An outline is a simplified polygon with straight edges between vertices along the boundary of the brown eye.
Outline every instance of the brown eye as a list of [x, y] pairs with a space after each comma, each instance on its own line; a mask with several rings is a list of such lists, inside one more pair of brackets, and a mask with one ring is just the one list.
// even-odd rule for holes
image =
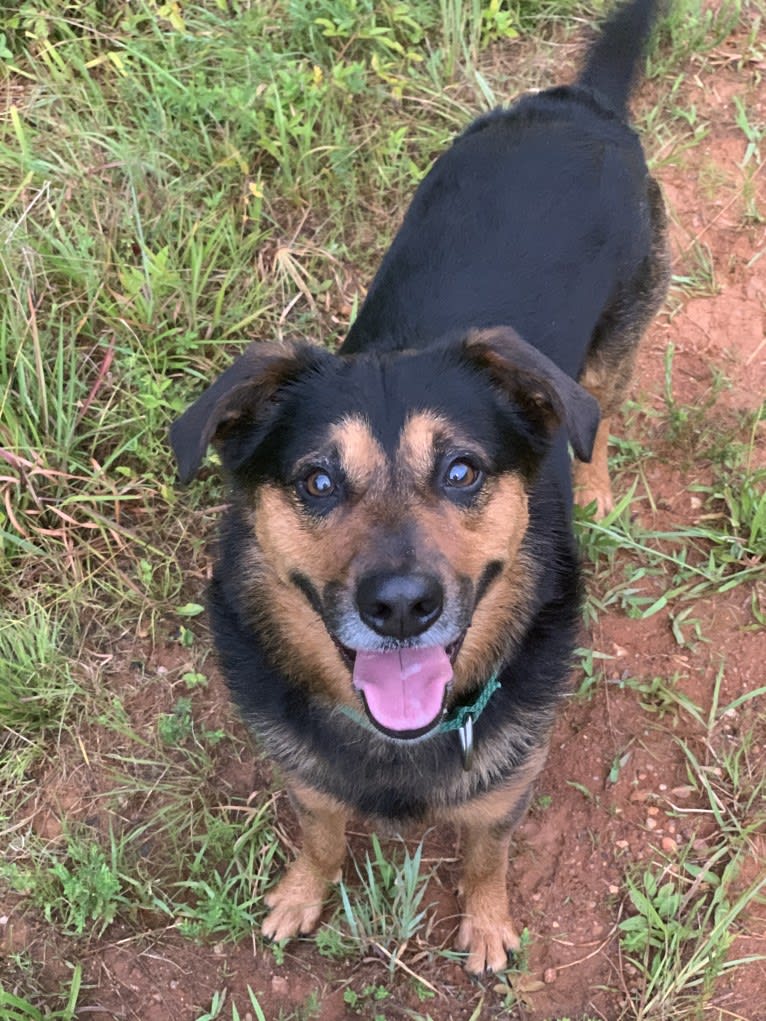
[[445, 484], [451, 488], [466, 489], [473, 487], [479, 482], [481, 475], [480, 470], [469, 462], [463, 459], [456, 459], [449, 464], [445, 476]]
[[317, 468], [312, 471], [305, 479], [303, 483], [305, 490], [311, 497], [320, 498], [330, 496], [335, 492], [336, 486], [334, 481], [330, 475], [325, 469]]

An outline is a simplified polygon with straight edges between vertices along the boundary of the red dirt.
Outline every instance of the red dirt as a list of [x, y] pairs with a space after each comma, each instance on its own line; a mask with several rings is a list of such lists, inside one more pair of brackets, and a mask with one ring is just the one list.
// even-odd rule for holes
[[[381, 955], [338, 964], [319, 956], [311, 940], [293, 941], [280, 964], [256, 943], [195, 945], [163, 925], [136, 930], [115, 925], [85, 950], [84, 1018], [140, 1021], [193, 1021], [210, 1006], [214, 992], [225, 989], [243, 1017], [248, 1015], [247, 986], [255, 991], [268, 1020], [300, 1009], [314, 990], [320, 995], [317, 1017], [327, 1021], [356, 1016], [343, 999], [344, 989], [383, 984], [392, 992], [377, 1008], [386, 1018], [402, 1018], [415, 1010], [436, 1020], [517, 1017], [530, 1021], [587, 1016], [616, 1020], [639, 981], [622, 955], [615, 927], [632, 911], [625, 895], [625, 873], [638, 864], [674, 869], [680, 847], [692, 840], [702, 861], [715, 824], [691, 786], [681, 742], [711, 762], [704, 730], [679, 710], [662, 717], [640, 706], [645, 697], [622, 681], [678, 677], [678, 687], [707, 713], [718, 669], [725, 664], [721, 705], [764, 683], [766, 647], [751, 615], [751, 587], [689, 604], [705, 639], [679, 646], [664, 611], [646, 620], [629, 619], [618, 607], [601, 614], [583, 643], [606, 655], [603, 679], [587, 698], [573, 698], [559, 720], [536, 806], [518, 831], [510, 874], [511, 912], [529, 932], [526, 973], [510, 978], [519, 1005], [505, 1010], [500, 980], [477, 984], [466, 978], [460, 966], [428, 951], [449, 944], [456, 928], [456, 849], [450, 833], [428, 834], [424, 856], [435, 871], [425, 903], [436, 902], [435, 920], [403, 955], [403, 964], [437, 989], [436, 996], [421, 1003], [403, 969], [391, 976]], [[743, 194], [745, 139], [735, 120], [734, 95], [745, 97], [752, 122], [766, 123], [766, 93], [760, 85], [763, 67], [736, 64], [737, 38], [724, 43], [709, 64], [694, 61], [675, 101], [711, 123], [709, 136], [668, 164], [656, 168], [671, 210], [675, 273], [691, 274], [695, 242], [710, 249], [717, 283], [712, 295], [675, 293], [642, 347], [634, 389], [641, 408], [663, 411], [664, 351], [674, 344], [673, 383], [676, 401], [701, 406], [710, 395], [715, 368], [729, 380], [707, 416], [707, 424], [730, 425], [735, 415], [756, 409], [766, 392], [766, 257], [766, 225], [748, 217]], [[86, 817], [96, 826], [105, 810], [97, 798], [110, 782], [82, 757], [63, 751], [57, 774], [42, 778], [34, 829], [50, 841], [59, 839], [63, 818]], [[705, 510], [688, 485], [707, 477], [707, 465], [695, 465], [692, 450], [688, 464], [656, 458], [645, 463], [645, 481], [639, 481], [634, 509], [643, 524], [664, 528], [696, 522]], [[146, 676], [156, 680], [159, 666], [175, 677], [184, 655], [170, 639], [149, 651], [144, 640], [117, 653], [108, 678], [116, 693], [129, 692], [127, 708], [136, 731], [155, 726], [157, 713], [173, 702], [169, 685], [164, 706], [157, 706], [157, 682], [138, 692], [128, 661], [146, 658]], [[77, 959], [77, 947], [52, 941], [45, 925], [19, 903], [0, 910], [0, 950], [26, 949], [39, 964], [41, 984], [53, 984], [68, 974], [62, 959]], [[766, 964], [744, 966], [712, 993], [707, 1016], [766, 1021]], [[740, 731], [754, 728], [753, 769], [766, 767], [766, 700], [761, 698], [733, 713], [712, 738], [717, 747], [734, 746]], [[268, 769], [252, 767], [244, 752], [242, 760], [216, 759], [218, 773], [204, 781], [220, 788], [220, 804], [244, 803], [254, 786], [268, 781]], [[766, 909], [761, 905], [737, 923], [730, 956], [766, 952]], [[655, 450], [663, 449], [665, 419], [642, 412], [621, 432]], [[218, 681], [200, 703], [207, 725], [240, 732]], [[759, 834], [739, 879], [742, 888], [764, 873], [766, 834]], [[766, 212], [766, 174], [755, 174], [751, 188], [762, 212]], [[286, 799], [277, 800], [277, 817], [289, 835], [293, 825]], [[651, 103], [655, 88], [646, 83], [638, 105]], [[367, 840], [354, 836], [351, 847], [362, 854]], [[618, 494], [633, 481], [628, 474], [618, 482]], [[374, 1015], [367, 1000], [358, 1016]], [[763, 433], [756, 449], [765, 463]]]

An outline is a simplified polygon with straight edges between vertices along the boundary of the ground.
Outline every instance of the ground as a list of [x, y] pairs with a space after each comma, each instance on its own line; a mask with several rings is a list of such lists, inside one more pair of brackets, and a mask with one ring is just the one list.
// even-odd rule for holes
[[[447, 952], [457, 929], [458, 848], [451, 832], [430, 831], [424, 838], [420, 874], [429, 878], [419, 907], [429, 911], [402, 944], [382, 922], [379, 936], [349, 938], [349, 920], [336, 896], [325, 912], [325, 931], [341, 935], [318, 946], [312, 938], [273, 948], [248, 934], [234, 908], [218, 927], [199, 907], [215, 872], [234, 890], [243, 869], [246, 887], [258, 892], [252, 904], [240, 890], [244, 920], [262, 918], [259, 896], [270, 874], [276, 874], [298, 835], [278, 779], [249, 743], [227, 700], [202, 618], [170, 608], [150, 623], [115, 631], [80, 672], [96, 672], [113, 705], [52, 736], [56, 755], [35, 761], [31, 775], [35, 790], [14, 807], [2, 830], [5, 859], [24, 863], [25, 846], [60, 850], [73, 833], [93, 833], [107, 850], [125, 837], [136, 854], [134, 873], [143, 885], [132, 901], [128, 885], [116, 897], [113, 918], [94, 911], [80, 927], [61, 907], [61, 889], [53, 883], [47, 910], [32, 881], [3, 884], [0, 872], [0, 990], [63, 1011], [63, 993], [78, 976], [75, 1016], [97, 1021], [177, 1021], [232, 1017], [337, 1020], [338, 1018], [522, 1019], [733, 1018], [766, 1021], [766, 575], [746, 539], [762, 551], [766, 521], [748, 516], [749, 500], [763, 508], [763, 395], [766, 394], [766, 182], [759, 147], [766, 126], [765, 50], [756, 44], [760, 12], [746, 8], [734, 29], [702, 54], [685, 55], [682, 75], [655, 77], [643, 83], [635, 102], [635, 113], [670, 211], [675, 286], [645, 339], [633, 384], [633, 394], [616, 426], [613, 461], [618, 512], [601, 526], [585, 516], [580, 525], [589, 594], [572, 695], [563, 709], [528, 818], [518, 827], [508, 880], [512, 914], [525, 933], [522, 953], [506, 974], [475, 982]], [[404, 846], [398, 840], [382, 839], [384, 861], [398, 861], [400, 870], [387, 885], [385, 862], [362, 882], [372, 836], [360, 823], [351, 836], [345, 885], [354, 906], [361, 889], [389, 905], [402, 883]], [[569, 66], [581, 42], [554, 36], [547, 49], [530, 48], [527, 40], [496, 42], [484, 56], [494, 81], [537, 65], [542, 76]], [[209, 557], [202, 546], [184, 578], [185, 599], [201, 601]], [[328, 301], [340, 320], [353, 301], [353, 266], [337, 275], [346, 282]], [[225, 821], [230, 846], [216, 856], [208, 830]], [[210, 509], [189, 511], [189, 527], [211, 535]], [[161, 758], [152, 744], [158, 718], [168, 721]], [[252, 834], [252, 847], [229, 836], [238, 826]], [[7, 1005], [14, 1020], [39, 1016]], [[422, 835], [408, 835], [409, 855]], [[303, 283], [292, 296], [305, 302]]]

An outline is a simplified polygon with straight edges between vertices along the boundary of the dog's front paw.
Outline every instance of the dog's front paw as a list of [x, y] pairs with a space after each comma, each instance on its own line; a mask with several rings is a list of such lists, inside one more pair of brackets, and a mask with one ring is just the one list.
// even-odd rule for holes
[[324, 879], [298, 861], [294, 863], [279, 883], [264, 899], [270, 910], [262, 926], [262, 931], [265, 937], [278, 942], [294, 936], [311, 932], [318, 925], [329, 884]]
[[507, 965], [508, 954], [517, 951], [520, 947], [520, 940], [514, 928], [511, 918], [507, 914], [497, 915], [489, 913], [481, 915], [475, 913], [464, 915], [456, 941], [456, 949], [468, 952], [465, 968], [469, 973], [478, 975], [488, 971], [495, 972], [502, 971]]

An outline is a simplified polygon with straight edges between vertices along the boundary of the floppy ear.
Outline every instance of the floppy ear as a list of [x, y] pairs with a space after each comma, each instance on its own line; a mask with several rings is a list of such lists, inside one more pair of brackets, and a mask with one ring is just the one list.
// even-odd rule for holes
[[589, 462], [600, 418], [600, 410], [597, 401], [582, 387], [544, 355], [525, 341], [510, 326], [470, 331], [464, 343], [464, 349], [470, 360], [490, 373], [497, 384], [506, 391], [523, 410], [529, 419], [549, 435], [562, 423], [566, 428], [571, 445], [579, 461]]
[[170, 442], [177, 461], [180, 482], [185, 485], [195, 476], [205, 455], [208, 445], [222, 439], [228, 431], [244, 424], [258, 424], [267, 417], [279, 389], [331, 356], [320, 348], [307, 343], [277, 344], [257, 341], [233, 362], [170, 427]]

